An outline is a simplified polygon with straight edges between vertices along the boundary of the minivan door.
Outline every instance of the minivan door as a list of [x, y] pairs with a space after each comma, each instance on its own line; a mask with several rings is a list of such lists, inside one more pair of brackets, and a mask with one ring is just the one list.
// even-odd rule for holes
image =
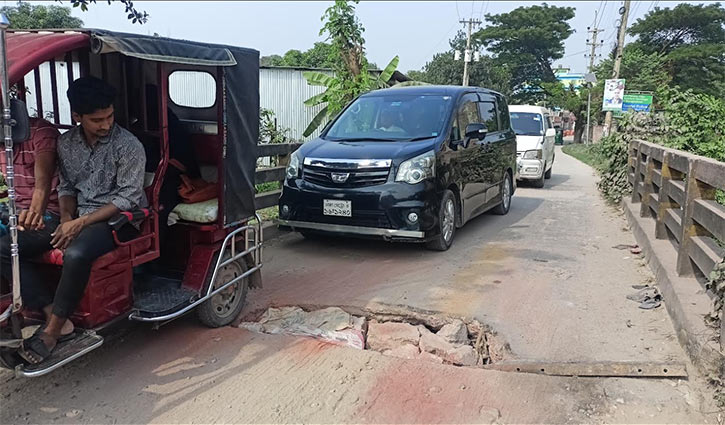
[[502, 170], [506, 169], [502, 162], [505, 146], [506, 134], [501, 130], [496, 101], [495, 97], [481, 92], [480, 96], [479, 109], [479, 121], [486, 125], [488, 131], [485, 138], [478, 142], [480, 149], [479, 160], [481, 168], [483, 171], [480, 176], [480, 183], [484, 189], [484, 199], [481, 204], [481, 208], [498, 196], [503, 175]]
[[470, 124], [481, 123], [478, 108], [478, 95], [474, 93], [467, 93], [461, 99], [456, 114], [457, 126], [460, 139], [458, 150], [458, 166], [456, 170], [457, 178], [461, 194], [462, 206], [462, 218], [465, 223], [485, 202], [485, 192], [486, 188], [484, 176], [485, 172], [485, 165], [482, 161], [482, 154], [485, 147], [482, 140], [470, 140], [466, 138], [465, 133], [466, 127]]
[[542, 149], [543, 158], [545, 159], [546, 163], [546, 168], [551, 168], [554, 158], [555, 145], [556, 131], [553, 124], [550, 114], [544, 114], [544, 120], [545, 132], [544, 141]]

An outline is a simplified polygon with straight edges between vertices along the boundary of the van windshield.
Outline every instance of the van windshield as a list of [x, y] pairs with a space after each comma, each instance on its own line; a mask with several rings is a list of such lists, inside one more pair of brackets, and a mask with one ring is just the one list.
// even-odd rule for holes
[[510, 115], [512, 127], [514, 130], [516, 135], [533, 136], [540, 136], [544, 134], [543, 127], [543, 122], [541, 114], [535, 113], [531, 113], [511, 112]]
[[405, 141], [418, 140], [435, 137], [441, 133], [452, 102], [451, 96], [437, 95], [403, 95], [367, 96], [359, 98], [341, 114], [323, 137], [328, 140]]

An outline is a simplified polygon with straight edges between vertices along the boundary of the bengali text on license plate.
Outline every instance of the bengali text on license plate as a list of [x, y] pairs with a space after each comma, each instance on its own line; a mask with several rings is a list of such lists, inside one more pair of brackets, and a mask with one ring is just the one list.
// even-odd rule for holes
[[323, 202], [323, 215], [334, 216], [351, 217], [352, 215], [351, 201], [347, 200], [332, 200], [325, 199]]

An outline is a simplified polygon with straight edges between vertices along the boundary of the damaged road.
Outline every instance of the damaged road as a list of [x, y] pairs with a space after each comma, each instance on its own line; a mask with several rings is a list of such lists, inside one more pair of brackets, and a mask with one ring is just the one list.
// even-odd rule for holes
[[[191, 315], [155, 330], [141, 326], [57, 372], [34, 380], [20, 380], [2, 373], [1, 423], [279, 423], [302, 422], [333, 423], [664, 423], [718, 423], [718, 415], [704, 382], [688, 364], [664, 308], [642, 309], [628, 298], [635, 285], [651, 285], [653, 278], [637, 253], [612, 247], [636, 245], [623, 217], [606, 205], [597, 192], [592, 170], [558, 151], [553, 176], [545, 189], [518, 188], [508, 216], [483, 215], [462, 228], [449, 252], [425, 252], [419, 246], [347, 239], [308, 241], [293, 233], [271, 242], [265, 247], [264, 288], [250, 292], [244, 314], [245, 328], [205, 329]], [[571, 365], [623, 367], [633, 362], [640, 365], [686, 367], [687, 379], [679, 368], [668, 377], [549, 376], [546, 369]], [[313, 337], [274, 331], [285, 316], [266, 314], [270, 307], [296, 315], [326, 310], [321, 323], [349, 323], [345, 328], [313, 326], [303, 330], [323, 329], [339, 341], [332, 343]], [[544, 374], [524, 369], [535, 365], [545, 369]]]

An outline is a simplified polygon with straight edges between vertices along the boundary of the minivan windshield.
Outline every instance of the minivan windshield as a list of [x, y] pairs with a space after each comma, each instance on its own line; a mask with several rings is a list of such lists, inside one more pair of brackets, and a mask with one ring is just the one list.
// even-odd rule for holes
[[452, 103], [452, 96], [438, 95], [424, 95], [388, 94], [378, 96], [372, 95], [361, 97], [348, 107], [332, 125], [324, 136], [326, 140], [369, 141], [410, 141], [426, 139], [438, 136], [443, 130], [444, 124]]
[[544, 135], [542, 114], [534, 113], [511, 112], [510, 115], [512, 128], [514, 129], [516, 135], [533, 136], [539, 136]]

